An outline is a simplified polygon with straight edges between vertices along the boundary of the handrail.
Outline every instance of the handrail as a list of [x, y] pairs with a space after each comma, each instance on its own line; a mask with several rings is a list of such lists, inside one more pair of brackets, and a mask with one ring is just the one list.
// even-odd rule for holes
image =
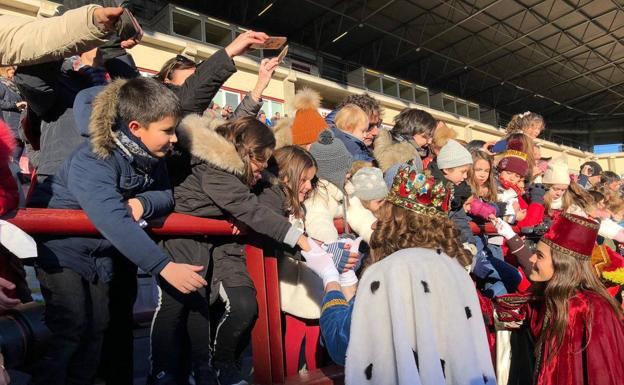
[[[27, 233], [57, 235], [71, 234], [78, 235], [94, 235], [99, 233], [82, 210], [57, 209], [25, 208], [16, 211], [2, 218], [12, 223]], [[160, 220], [150, 221], [147, 231], [159, 235], [232, 235], [231, 224], [227, 221], [208, 218], [202, 218], [190, 215], [178, 213], [172, 213]], [[480, 225], [470, 221], [471, 230], [475, 234], [497, 234], [496, 230], [492, 224], [488, 223]], [[334, 223], [340, 233], [343, 229], [343, 219], [336, 219]]]
[[[333, 367], [321, 368], [316, 372], [294, 378], [285, 376], [283, 357], [281, 319], [277, 263], [272, 250], [265, 250], [253, 245], [247, 245], [247, 267], [255, 286], [259, 312], [258, 319], [252, 331], [252, 348], [254, 372], [254, 382], [260, 384], [288, 383], [293, 384], [330, 384], [336, 381], [341, 382], [341, 368]], [[10, 213], [2, 218], [31, 234], [58, 235], [97, 235], [98, 231], [82, 210], [26, 208]], [[157, 221], [151, 221], [146, 231], [158, 235], [232, 235], [231, 224], [224, 220], [203, 218], [177, 213], [173, 213]], [[471, 228], [474, 234], [496, 234], [496, 229], [489, 223], [480, 225], [470, 222]], [[340, 234], [343, 230], [343, 219], [336, 219], [335, 225]]]

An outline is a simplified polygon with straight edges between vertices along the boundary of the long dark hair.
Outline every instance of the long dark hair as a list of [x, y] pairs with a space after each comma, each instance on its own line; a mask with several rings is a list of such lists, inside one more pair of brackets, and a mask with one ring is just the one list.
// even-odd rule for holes
[[254, 184], [255, 180], [252, 169], [252, 160], [262, 163], [267, 162], [271, 156], [276, 145], [276, 141], [273, 132], [263, 123], [253, 117], [245, 117], [229, 121], [215, 129], [215, 131], [233, 143], [245, 166], [245, 170], [242, 177], [243, 182], [250, 186]]
[[467, 180], [472, 190], [473, 195], [477, 197], [481, 197], [479, 194], [479, 187], [475, 177], [474, 168], [478, 160], [483, 160], [487, 161], [490, 167], [488, 178], [485, 184], [489, 192], [481, 198], [483, 198], [490, 202], [496, 202], [497, 198], [497, 192], [495, 178], [493, 173], [494, 169], [494, 161], [493, 157], [484, 151], [480, 150], [471, 151], [473, 162], [468, 172], [468, 178]]
[[[543, 296], [549, 321], [544, 327], [544, 331], [539, 337], [537, 346], [544, 346], [548, 344], [552, 347], [546, 359], [550, 360], [555, 357], [561, 347], [568, 326], [569, 312], [569, 301], [579, 290], [590, 291], [596, 293], [610, 304], [618, 318], [622, 319], [622, 310], [615, 300], [610, 296], [594, 272], [588, 260], [581, 260], [562, 251], [551, 248], [551, 253], [554, 270], [552, 278], [544, 284], [536, 285], [535, 290], [536, 294]], [[585, 324], [592, 325], [591, 318], [596, 315], [591, 310], [589, 314], [590, 319]], [[591, 329], [590, 327], [586, 344], [583, 348], [587, 346], [591, 337]]]
[[[303, 174], [312, 167], [317, 168], [316, 162], [312, 155], [306, 150], [298, 146], [291, 145], [277, 149], [273, 154], [276, 170], [273, 170], [277, 176], [279, 185], [286, 197], [284, 204], [284, 210], [298, 218], [303, 218], [304, 214], [304, 209], [302, 204], [298, 198], [299, 184]], [[315, 187], [313, 182], [313, 189]]]
[[167, 80], [171, 81], [173, 77], [174, 71], [180, 70], [196, 68], [198, 66], [192, 60], [185, 57], [181, 55], [176, 55], [176, 57], [170, 59], [164, 63], [160, 70], [155, 77], [158, 80], [163, 83]]

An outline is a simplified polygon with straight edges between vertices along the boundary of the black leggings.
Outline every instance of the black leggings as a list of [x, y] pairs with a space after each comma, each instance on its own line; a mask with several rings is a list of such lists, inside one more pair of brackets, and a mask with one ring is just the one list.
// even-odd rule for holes
[[250, 333], [254, 325], [258, 315], [258, 309], [255, 289], [247, 286], [227, 287], [221, 283], [219, 286], [219, 296], [225, 304], [225, 310], [223, 315], [217, 326], [214, 347], [214, 361], [218, 363], [236, 363], [249, 343], [250, 339]]
[[[150, 366], [150, 383], [157, 384], [187, 384], [189, 369], [193, 370], [196, 384], [214, 383], [212, 379], [210, 332], [210, 318], [209, 305], [205, 289], [188, 294], [183, 294], [160, 278], [159, 283], [159, 304], [153, 317], [150, 339], [151, 345]], [[188, 351], [191, 355], [190, 360], [192, 367], [187, 364]]]

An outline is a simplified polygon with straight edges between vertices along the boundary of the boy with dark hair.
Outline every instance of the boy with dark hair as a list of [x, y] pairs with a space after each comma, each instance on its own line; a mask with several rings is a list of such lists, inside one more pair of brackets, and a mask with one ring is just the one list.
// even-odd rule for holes
[[163, 216], [173, 209], [173, 200], [164, 159], [176, 141], [175, 129], [181, 115], [180, 101], [169, 89], [152, 79], [138, 78], [127, 81], [118, 80], [105, 87], [93, 102], [89, 126], [90, 140], [79, 147], [63, 165], [57, 174], [51, 177], [52, 196], [47, 207], [61, 209], [83, 209], [102, 236], [54, 236], [40, 240], [37, 273], [46, 303], [45, 322], [53, 334], [47, 350], [34, 373], [33, 384], [92, 384], [98, 366], [103, 337], [108, 321], [109, 283], [112, 278], [113, 256], [117, 251], [145, 271], [160, 276], [178, 290], [186, 294], [208, 284], [198, 273], [204, 267], [174, 263], [141, 228], [145, 220]]

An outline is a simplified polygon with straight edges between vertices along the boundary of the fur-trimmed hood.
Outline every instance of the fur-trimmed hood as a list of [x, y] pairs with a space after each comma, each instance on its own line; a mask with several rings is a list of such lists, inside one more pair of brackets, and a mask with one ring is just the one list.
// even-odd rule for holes
[[117, 111], [118, 95], [120, 88], [128, 81], [124, 79], [116, 79], [104, 88], [95, 98], [91, 106], [91, 111], [88, 129], [93, 152], [102, 158], [107, 158], [111, 154], [115, 147], [114, 136], [115, 138], [115, 132], [114, 128], [117, 123]]
[[226, 122], [221, 119], [208, 116], [201, 116], [196, 114], [192, 114], [185, 117], [180, 123], [177, 130], [178, 141], [178, 145], [189, 152], [194, 156], [206, 162], [215, 167], [234, 174], [238, 176], [243, 175], [245, 168], [243, 160], [238, 153], [233, 143], [215, 131], [218, 127]]
[[414, 143], [411, 143], [407, 141], [399, 142], [394, 142], [389, 130], [381, 129], [374, 143], [374, 155], [381, 169], [384, 173], [391, 167], [396, 164], [403, 163], [420, 156]]
[[276, 142], [276, 149], [289, 145], [293, 144], [292, 126], [295, 118], [289, 117], [285, 118], [279, 119], [273, 128], [273, 132], [275, 136]]

